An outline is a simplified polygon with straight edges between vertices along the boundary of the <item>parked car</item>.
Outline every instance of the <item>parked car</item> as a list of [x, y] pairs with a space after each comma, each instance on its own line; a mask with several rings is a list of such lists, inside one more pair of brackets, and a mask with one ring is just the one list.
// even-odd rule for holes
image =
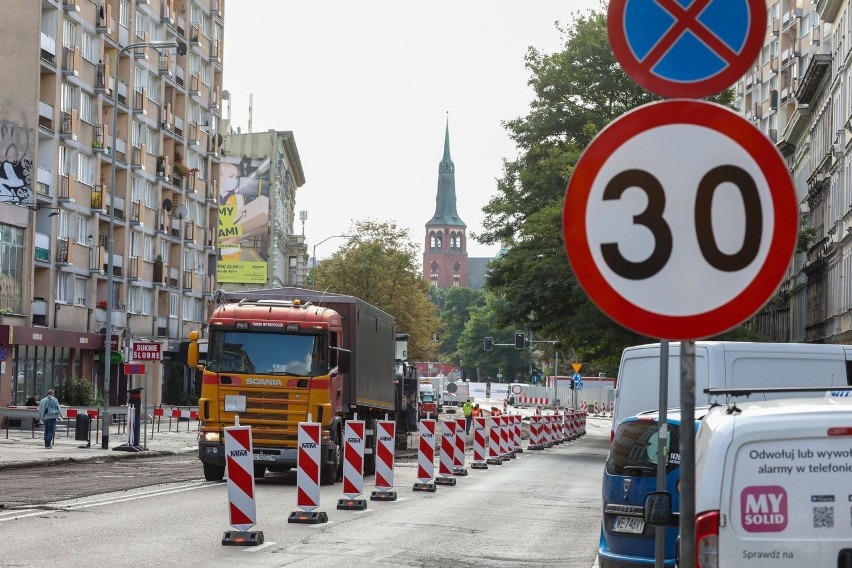
[[[702, 421], [696, 440], [696, 474], [695, 567], [700, 568], [775, 568], [779, 566], [852, 568], [852, 505], [852, 398], [834, 396], [822, 398], [783, 399], [714, 407]], [[654, 492], [647, 497], [644, 517], [648, 523], [664, 525], [669, 518], [671, 489], [667, 492]]]
[[[602, 486], [602, 514], [599, 550], [599, 564], [601, 568], [646, 568], [655, 566], [655, 527], [644, 522], [643, 513], [646, 496], [657, 489], [657, 451], [659, 440], [660, 424], [658, 411], [649, 411], [624, 419], [616, 429], [605, 467]], [[678, 511], [677, 485], [680, 477], [680, 462], [679, 443], [681, 422], [679, 409], [672, 409], [667, 412], [669, 446], [666, 452], [666, 489], [673, 497], [673, 510]], [[676, 562], [677, 527], [667, 527], [665, 531], [664, 566], [673, 567]], [[696, 427], [710, 407], [701, 407], [695, 409]]]

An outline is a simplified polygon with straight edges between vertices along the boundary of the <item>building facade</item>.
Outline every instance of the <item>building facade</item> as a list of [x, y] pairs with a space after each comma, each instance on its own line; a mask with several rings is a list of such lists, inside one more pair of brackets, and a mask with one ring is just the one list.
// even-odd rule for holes
[[[184, 402], [194, 389], [181, 361], [181, 343], [191, 331], [202, 331], [215, 285], [219, 215], [217, 184], [222, 157], [222, 69], [225, 0], [42, 0], [38, 2], [0, 1], [4, 16], [0, 46], [4, 55], [4, 80], [0, 86], [0, 146], [0, 372], [0, 402], [21, 404], [30, 393], [60, 387], [69, 378], [91, 380], [101, 392], [104, 386], [104, 333], [113, 337], [112, 349], [122, 351], [135, 341], [160, 343], [164, 361], [149, 362], [147, 375], [133, 385], [146, 387], [147, 404]], [[125, 403], [128, 378], [122, 374], [121, 356], [111, 361], [110, 404]], [[182, 53], [172, 47], [151, 48], [150, 42], [182, 43], [187, 47]], [[113, 305], [108, 305], [108, 266], [113, 268]], [[114, 238], [108, 238], [112, 221]]]
[[771, 139], [786, 159], [792, 176], [800, 209], [800, 231], [799, 246], [777, 295], [753, 320], [754, 327], [777, 341], [849, 343], [852, 339], [852, 178], [850, 150], [852, 139], [852, 64], [849, 57], [852, 46], [852, 11], [849, 0], [782, 0], [767, 3], [769, 17], [763, 49], [753, 69], [736, 85], [737, 101], [745, 116]]
[[443, 157], [439, 164], [438, 182], [435, 213], [426, 224], [423, 261], [423, 275], [431, 284], [440, 288], [461, 287], [468, 287], [468, 263], [466, 225], [460, 218], [456, 210], [455, 166], [450, 155], [449, 129], [446, 125]]
[[219, 172], [218, 200], [219, 212], [219, 255], [217, 269], [217, 286], [228, 291], [245, 289], [290, 286], [300, 286], [305, 283], [307, 270], [307, 248], [304, 235], [294, 233], [296, 189], [306, 183], [293, 132], [271, 130], [263, 133], [233, 134], [225, 135]]

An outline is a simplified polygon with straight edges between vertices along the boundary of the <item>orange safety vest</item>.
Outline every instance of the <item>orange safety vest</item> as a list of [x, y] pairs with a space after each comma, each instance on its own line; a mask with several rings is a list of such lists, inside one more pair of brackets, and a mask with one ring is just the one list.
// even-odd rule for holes
[[472, 409], [472, 413], [471, 414], [473, 418], [476, 418], [481, 416], [481, 409], [476, 407]]

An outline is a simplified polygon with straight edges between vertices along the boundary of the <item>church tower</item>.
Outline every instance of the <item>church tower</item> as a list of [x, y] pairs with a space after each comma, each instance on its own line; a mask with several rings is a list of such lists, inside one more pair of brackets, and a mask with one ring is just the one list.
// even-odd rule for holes
[[466, 249], [466, 226], [457, 213], [454, 170], [454, 164], [450, 156], [449, 130], [447, 121], [443, 157], [439, 165], [439, 172], [435, 214], [425, 226], [426, 233], [423, 260], [423, 275], [430, 283], [441, 288], [448, 288], [456, 286], [468, 287], [468, 257]]

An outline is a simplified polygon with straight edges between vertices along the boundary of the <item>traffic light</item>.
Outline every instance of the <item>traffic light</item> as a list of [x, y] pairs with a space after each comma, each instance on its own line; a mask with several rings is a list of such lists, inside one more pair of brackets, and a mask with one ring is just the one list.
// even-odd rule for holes
[[575, 382], [573, 380], [569, 380], [569, 385], [571, 390], [575, 390]]
[[491, 351], [493, 348], [493, 338], [491, 337], [485, 337], [484, 340], [484, 350], [487, 351]]
[[524, 349], [526, 345], [526, 340], [524, 332], [515, 332], [515, 345], [516, 349]]

